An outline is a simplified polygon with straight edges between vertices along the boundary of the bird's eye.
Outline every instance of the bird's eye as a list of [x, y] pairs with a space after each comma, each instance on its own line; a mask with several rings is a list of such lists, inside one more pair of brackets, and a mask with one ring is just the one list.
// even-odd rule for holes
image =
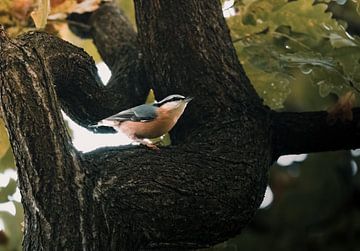
[[184, 99], [179, 97], [175, 97], [171, 99], [170, 102], [175, 101], [179, 101]]

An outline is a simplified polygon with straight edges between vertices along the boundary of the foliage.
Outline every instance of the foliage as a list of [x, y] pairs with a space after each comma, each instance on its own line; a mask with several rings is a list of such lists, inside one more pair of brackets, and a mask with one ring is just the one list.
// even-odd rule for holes
[[[0, 251], [5, 250], [21, 250], [21, 242], [23, 234], [21, 229], [21, 225], [24, 219], [23, 210], [22, 206], [19, 200], [19, 198], [15, 198], [15, 194], [18, 192], [17, 187], [17, 182], [15, 172], [15, 165], [14, 161], [13, 154], [9, 146], [7, 150], [0, 160], [0, 206], [6, 206], [7, 210], [5, 211], [0, 210], [0, 222], [4, 224], [5, 229], [0, 229], [1, 231], [2, 237], [7, 239], [7, 241], [0, 243]], [[0, 128], [0, 138], [7, 138], [6, 132]], [[3, 140], [0, 144], [0, 148], [4, 147], [4, 145], [9, 145], [9, 141], [3, 142]], [[11, 208], [13, 208], [14, 212], [11, 212]], [[3, 182], [7, 180], [9, 182]]]
[[0, 119], [0, 160], [2, 159], [7, 152], [10, 146], [9, 139], [7, 133], [3, 120]]
[[2, 0], [0, 3], [0, 24], [4, 26], [7, 30], [10, 36], [16, 36], [16, 35], [30, 30], [31, 20], [27, 18], [25, 20], [23, 17], [30, 14], [27, 9], [29, 9], [27, 5], [24, 0], [14, 2], [10, 0]]
[[67, 17], [71, 13], [78, 13], [91, 12], [99, 8], [100, 0], [2, 0], [0, 3], [0, 24], [5, 26], [10, 36], [15, 37], [15, 36], [30, 30], [34, 30], [35, 28], [44, 29], [48, 32], [57, 34], [64, 26]]
[[229, 18], [228, 22], [237, 52], [248, 76], [259, 93], [264, 99], [266, 104], [274, 108], [281, 108], [291, 90], [291, 86], [299, 72], [307, 76], [306, 80], [318, 86], [321, 98], [333, 93], [340, 96], [349, 91], [360, 94], [360, 37], [350, 36], [346, 31], [346, 24], [331, 18], [331, 13], [327, 12], [327, 5], [323, 2], [318, 4], [308, 0], [289, 1], [283, 0], [240, 0], [235, 2], [236, 15]]

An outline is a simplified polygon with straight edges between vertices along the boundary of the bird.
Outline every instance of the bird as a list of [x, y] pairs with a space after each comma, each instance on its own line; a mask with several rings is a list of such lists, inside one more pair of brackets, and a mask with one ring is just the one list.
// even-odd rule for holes
[[168, 96], [162, 100], [158, 102], [136, 106], [103, 119], [97, 123], [97, 126], [107, 126], [112, 127], [117, 131], [124, 133], [129, 138], [134, 141], [144, 145], [150, 148], [158, 150], [158, 147], [153, 143], [149, 143], [148, 139], [153, 139], [161, 136], [170, 131], [174, 127], [178, 120], [180, 118], [189, 102], [194, 98], [175, 94]]

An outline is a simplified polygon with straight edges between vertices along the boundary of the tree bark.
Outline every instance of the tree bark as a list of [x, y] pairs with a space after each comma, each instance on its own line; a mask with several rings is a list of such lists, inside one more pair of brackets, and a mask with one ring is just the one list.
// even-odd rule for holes
[[178, 125], [171, 135], [174, 140], [184, 137], [183, 133], [187, 132], [189, 121], [195, 127], [215, 118], [220, 119], [224, 116], [234, 117], [239, 113], [244, 113], [252, 107], [260, 106], [261, 102], [238, 61], [235, 50], [232, 44], [229, 32], [222, 14], [220, 1], [148, 1], [134, 0], [140, 42], [144, 57], [146, 71], [155, 93], [161, 98], [172, 92], [196, 97], [196, 107], [189, 109], [188, 114]]
[[[138, 41], [121, 13], [109, 4], [103, 5], [90, 19], [92, 34], [102, 56], [111, 67], [114, 78], [109, 86], [104, 87], [99, 80], [93, 60], [83, 51], [58, 38], [39, 32], [29, 33], [15, 40], [10, 40], [1, 28], [0, 35], [0, 77], [1, 105], [16, 160], [25, 214], [24, 250], [52, 249], [117, 250], [162, 249], [189, 249], [209, 246], [227, 239], [239, 233], [252, 218], [262, 200], [266, 186], [268, 169], [276, 156], [286, 153], [343, 149], [360, 146], [358, 110], [354, 110], [354, 119], [351, 123], [330, 125], [325, 122], [325, 112], [305, 113], [276, 113], [264, 106], [254, 90], [239, 63], [218, 0], [196, 1], [135, 0], [138, 31]], [[171, 134], [174, 144], [157, 152], [142, 147], [116, 148], [105, 148], [86, 154], [79, 153], [72, 146], [60, 113], [60, 106], [79, 124], [86, 126], [114, 113], [142, 102], [149, 89], [149, 83], [159, 98], [176, 93], [195, 97]], [[336, 135], [336, 142], [330, 147], [317, 143], [328, 134]], [[306, 137], [297, 148], [292, 140], [301, 138], [303, 132]], [[297, 118], [301, 118], [303, 122], [294, 126]], [[110, 38], [108, 32], [115, 33]], [[103, 26], [106, 19], [111, 20]]]
[[290, 154], [297, 154], [311, 152], [333, 151], [341, 149], [354, 149], [360, 147], [360, 108], [356, 108], [352, 110], [353, 116], [352, 120], [344, 121], [338, 120], [333, 122], [329, 120], [328, 113], [324, 111], [320, 112], [305, 112], [301, 113], [291, 112], [273, 112], [273, 134], [274, 160], [281, 155]]
[[23, 245], [25, 250], [71, 249], [70, 248], [80, 249], [86, 244], [91, 231], [91, 222], [86, 205], [90, 204], [85, 191], [84, 169], [79, 164], [78, 155], [71, 145], [69, 136], [63, 122], [49, 71], [43, 61], [31, 47], [16, 41], [9, 40], [1, 28], [0, 32], [1, 66], [1, 79], [0, 77], [2, 111], [8, 128], [19, 176], [19, 183], [25, 215], [25, 236]]

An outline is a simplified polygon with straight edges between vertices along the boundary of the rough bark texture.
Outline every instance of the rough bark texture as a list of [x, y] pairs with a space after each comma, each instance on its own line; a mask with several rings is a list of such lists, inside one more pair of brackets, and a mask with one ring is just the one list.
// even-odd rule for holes
[[[138, 29], [138, 41], [123, 15], [110, 4], [105, 4], [90, 17], [91, 32], [102, 56], [111, 68], [114, 76], [110, 85], [105, 87], [100, 83], [93, 60], [82, 50], [48, 34], [37, 32], [29, 33], [15, 40], [8, 39], [4, 31], [0, 30], [0, 76], [1, 106], [10, 135], [18, 170], [25, 212], [24, 250], [72, 249], [95, 250], [186, 249], [210, 246], [238, 234], [251, 219], [262, 200], [267, 182], [267, 171], [274, 157], [284, 153], [331, 150], [360, 146], [358, 109], [351, 123], [330, 125], [325, 122], [326, 113], [275, 113], [262, 105], [237, 59], [218, 1], [195, 1], [135, 0]], [[72, 147], [59, 111], [61, 106], [74, 120], [85, 126], [122, 109], [141, 103], [145, 98], [149, 87], [145, 84], [150, 82], [158, 98], [177, 93], [195, 97], [171, 135], [175, 144], [158, 152], [143, 148], [105, 148], [86, 154], [79, 153]], [[317, 140], [326, 137], [328, 132], [337, 135], [332, 147], [317, 144]], [[305, 142], [293, 147], [291, 139], [301, 138], [302, 132], [307, 132], [305, 139], [312, 139], [309, 144]]]
[[[85, 198], [85, 176], [83, 167], [79, 165], [79, 160], [76, 151], [71, 147], [70, 138], [63, 123], [49, 72], [46, 66], [34, 49], [19, 42], [8, 40], [2, 29], [0, 33], [1, 83], [2, 112], [5, 116], [19, 175], [19, 182], [25, 214], [25, 230], [24, 249], [31, 250], [67, 249], [71, 248], [80, 249], [86, 244], [91, 230], [89, 214], [87, 205], [92, 203]], [[76, 228], [69, 228], [69, 226], [76, 226]]]
[[135, 0], [135, 6], [140, 43], [143, 51], [146, 71], [155, 93], [161, 98], [172, 92], [196, 97], [196, 108], [188, 109], [188, 115], [179, 124], [172, 135], [172, 139], [183, 138], [189, 128], [190, 120], [193, 127], [214, 119], [246, 112], [251, 107], [256, 107], [261, 103], [238, 61], [234, 48], [231, 42], [229, 31], [222, 15], [220, 1], [147, 1]]
[[358, 148], [360, 143], [360, 108], [356, 108], [352, 110], [353, 116], [352, 120], [343, 121], [339, 119], [336, 121], [329, 120], [328, 113], [324, 111], [322, 112], [305, 112], [301, 113], [297, 112], [273, 112], [273, 134], [274, 160], [281, 155], [290, 154], [297, 154], [309, 152], [333, 151], [341, 149], [351, 149]]
[[137, 47], [136, 40], [136, 34], [123, 14], [114, 4], [103, 4], [91, 17], [89, 22], [92, 26], [91, 33], [102, 57], [108, 65], [112, 72], [112, 76], [108, 83], [105, 87], [97, 75], [97, 69], [92, 58], [82, 49], [76, 47], [56, 37], [44, 33], [34, 32], [28, 33], [18, 39], [34, 47], [39, 55], [45, 62], [48, 67], [56, 87], [56, 91], [63, 110], [75, 121], [85, 127], [126, 108], [140, 104], [144, 102], [149, 91], [149, 87], [142, 64], [141, 54]]

